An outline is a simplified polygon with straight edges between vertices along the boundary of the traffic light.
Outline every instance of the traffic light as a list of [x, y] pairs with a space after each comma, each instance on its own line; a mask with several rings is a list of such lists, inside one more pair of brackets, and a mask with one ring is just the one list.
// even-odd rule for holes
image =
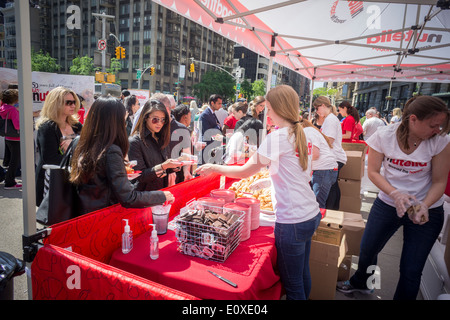
[[126, 52], [124, 47], [121, 47], [121, 59], [125, 59], [126, 55]]
[[152, 67], [150, 69], [150, 75], [153, 76], [155, 71], [155, 69], [156, 68]]
[[120, 59], [121, 53], [121, 47], [116, 47], [115, 49], [115, 53], [116, 59]]
[[190, 66], [190, 72], [193, 73], [195, 72], [195, 68], [194, 63], [191, 63]]

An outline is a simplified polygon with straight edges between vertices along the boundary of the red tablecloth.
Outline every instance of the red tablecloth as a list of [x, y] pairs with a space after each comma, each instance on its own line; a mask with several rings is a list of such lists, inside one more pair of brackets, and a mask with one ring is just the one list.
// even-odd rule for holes
[[[275, 272], [276, 264], [276, 252], [274, 241], [273, 227], [261, 227], [251, 232], [251, 237], [240, 244], [224, 263], [220, 263], [186, 255], [177, 251], [177, 243], [174, 231], [168, 230], [166, 234], [159, 236], [160, 244], [159, 258], [155, 260], [150, 259], [149, 253], [150, 231], [134, 239], [134, 248], [129, 254], [123, 254], [120, 249], [114, 252], [110, 261], [110, 265], [178, 290], [188, 293], [203, 299], [229, 300], [272, 299], [280, 299], [281, 293], [281, 283], [279, 277]], [[237, 288], [232, 287], [211, 274], [206, 270], [210, 270], [237, 284]]]

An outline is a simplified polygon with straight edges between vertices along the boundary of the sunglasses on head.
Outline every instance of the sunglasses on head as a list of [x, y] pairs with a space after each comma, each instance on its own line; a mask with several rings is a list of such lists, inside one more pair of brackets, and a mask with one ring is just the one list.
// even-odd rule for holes
[[163, 125], [166, 121], [166, 119], [164, 118], [153, 117], [149, 118], [153, 124], [158, 124], [156, 123], [161, 122]]
[[69, 106], [77, 104], [76, 103], [76, 101], [74, 100], [65, 100], [65, 105]]

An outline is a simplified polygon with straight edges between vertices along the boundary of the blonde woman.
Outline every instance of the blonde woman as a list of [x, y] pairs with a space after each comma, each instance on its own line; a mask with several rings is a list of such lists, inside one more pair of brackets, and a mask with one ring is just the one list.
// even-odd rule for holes
[[266, 136], [255, 154], [242, 166], [225, 166], [213, 164], [206, 164], [198, 168], [196, 172], [203, 175], [215, 172], [234, 178], [244, 178], [254, 174], [264, 167], [269, 166], [273, 202], [276, 218], [275, 231], [275, 242], [277, 250], [277, 262], [287, 299], [308, 299], [311, 288], [311, 281], [309, 267], [309, 255], [312, 237], [321, 219], [319, 207], [309, 183], [311, 176], [311, 156], [308, 152], [306, 136], [299, 121], [299, 98], [296, 92], [290, 86], [282, 85], [270, 90], [266, 96], [267, 115], [279, 129]]
[[[314, 100], [313, 104], [319, 117], [323, 117], [324, 119], [321, 128], [322, 133], [329, 138], [332, 145], [334, 154], [338, 163], [338, 176], [339, 174], [339, 170], [344, 166], [347, 161], [347, 157], [345, 152], [342, 147], [342, 130], [340, 122], [336, 115], [336, 108], [333, 106], [328, 98], [324, 96], [320, 96]], [[340, 189], [337, 181], [335, 181], [330, 190], [326, 204], [326, 209], [339, 210], [340, 200]]]
[[43, 198], [45, 171], [42, 167], [45, 164], [59, 165], [66, 150], [75, 136], [80, 134], [83, 125], [78, 121], [77, 113], [80, 107], [80, 102], [78, 96], [73, 90], [62, 87], [57, 87], [49, 92], [44, 103], [43, 108], [36, 123], [37, 137], [37, 147], [39, 154], [39, 160], [36, 171], [36, 205], [39, 206]]
[[394, 108], [393, 111], [393, 116], [390, 121], [390, 124], [393, 124], [401, 121], [402, 113], [401, 109], [399, 108]]

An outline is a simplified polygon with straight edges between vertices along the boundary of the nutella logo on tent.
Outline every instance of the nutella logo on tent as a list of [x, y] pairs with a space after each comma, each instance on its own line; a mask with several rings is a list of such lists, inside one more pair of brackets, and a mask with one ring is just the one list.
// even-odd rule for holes
[[350, 15], [350, 18], [353, 19], [357, 16], [362, 12], [364, 11], [364, 5], [362, 1], [340, 1], [347, 4], [347, 9], [343, 9], [341, 10], [342, 12], [338, 14], [339, 9], [338, 11], [339, 0], [336, 0], [333, 4], [330, 11], [330, 17], [333, 22], [342, 24], [346, 22], [348, 20], [344, 18], [340, 18], [340, 17]]
[[[211, 11], [219, 17], [226, 17], [234, 14], [234, 11], [229, 8], [220, 1], [222, 0], [201, 0], [201, 3]], [[239, 19], [233, 19], [232, 21], [238, 24], [244, 25], [244, 23], [242, 19], [238, 18]], [[240, 27], [236, 27], [236, 31], [237, 30], [245, 31], [245, 29]]]
[[[373, 44], [391, 42], [395, 41], [398, 42], [402, 40], [406, 42], [410, 41], [411, 37], [413, 37], [413, 29], [406, 32], [387, 33], [393, 30], [383, 30], [381, 35], [376, 36], [367, 38], [367, 44]], [[418, 40], [420, 42], [431, 42], [440, 43], [442, 40], [442, 34], [434, 34], [422, 33]]]

